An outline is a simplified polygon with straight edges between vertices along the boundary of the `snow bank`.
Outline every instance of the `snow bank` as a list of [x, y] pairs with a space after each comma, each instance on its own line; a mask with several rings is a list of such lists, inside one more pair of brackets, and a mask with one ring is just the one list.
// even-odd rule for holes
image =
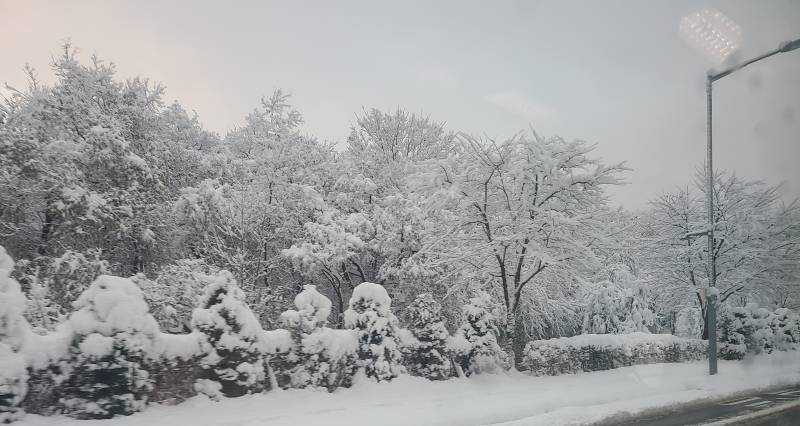
[[535, 375], [554, 375], [574, 373], [585, 371], [596, 371], [641, 364], [690, 361], [705, 358], [707, 351], [707, 343], [701, 340], [682, 338], [667, 334], [637, 333], [616, 335], [610, 334], [587, 334], [571, 337], [531, 341], [526, 347], [524, 353], [523, 367]]

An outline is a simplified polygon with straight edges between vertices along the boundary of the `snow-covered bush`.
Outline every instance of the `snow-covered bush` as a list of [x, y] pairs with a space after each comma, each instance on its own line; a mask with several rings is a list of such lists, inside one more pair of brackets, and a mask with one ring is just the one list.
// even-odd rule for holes
[[7, 255], [4, 247], [0, 245], [0, 424], [15, 420], [20, 413], [20, 405], [27, 392], [27, 383], [28, 377], [25, 360], [20, 352], [28, 330], [28, 325], [23, 316], [26, 300], [16, 280], [9, 277], [14, 265], [13, 260]]
[[345, 313], [345, 327], [356, 331], [358, 346], [357, 353], [359, 367], [363, 368], [366, 376], [377, 381], [388, 381], [405, 372], [397, 336], [397, 319], [390, 311], [391, 300], [383, 286], [373, 283], [365, 282], [355, 287], [349, 303], [349, 308]]
[[264, 373], [264, 356], [261, 350], [263, 342], [263, 332], [257, 319], [245, 302], [245, 294], [237, 285], [233, 277], [228, 271], [222, 270], [213, 277], [207, 277], [209, 283], [201, 300], [200, 307], [192, 313], [192, 326], [202, 334], [201, 341], [205, 354], [201, 361], [203, 372], [196, 389], [214, 398], [221, 396], [234, 397], [260, 391], [263, 385]]
[[675, 335], [680, 337], [697, 339], [701, 337], [702, 333], [703, 322], [702, 313], [700, 309], [696, 307], [686, 307], [677, 312], [675, 322]]
[[754, 302], [742, 307], [736, 307], [724, 304], [718, 312], [718, 339], [719, 343], [718, 350], [720, 357], [724, 359], [743, 359], [747, 353], [756, 353], [768, 352], [772, 351], [773, 333], [769, 323], [769, 312], [763, 308], [759, 308]]
[[462, 312], [464, 322], [450, 341], [449, 345], [456, 357], [457, 362], [465, 375], [485, 373], [494, 373], [504, 370], [507, 363], [506, 356], [497, 342], [497, 319], [493, 313], [494, 305], [489, 294], [485, 292], [481, 292], [476, 296], [470, 299], [469, 303], [464, 306]]
[[0, 423], [9, 423], [15, 420], [20, 416], [22, 411], [20, 406], [28, 390], [27, 382], [28, 378], [25, 361], [23, 356], [17, 352], [11, 350], [10, 346], [0, 342]]
[[623, 291], [618, 285], [610, 281], [603, 281], [594, 285], [588, 292], [585, 298], [583, 327], [582, 330], [584, 334], [615, 334], [620, 333], [623, 329], [623, 324], [625, 317], [623, 302], [624, 302]]
[[770, 313], [767, 309], [758, 307], [754, 302], [745, 307], [749, 311], [750, 317], [751, 338], [748, 341], [748, 349], [757, 354], [764, 352], [772, 352], [774, 342], [774, 338], [772, 330], [770, 326]]
[[585, 371], [598, 371], [633, 365], [669, 362], [681, 362], [703, 359], [706, 355], [708, 343], [697, 339], [686, 339], [667, 334], [636, 333], [622, 334], [623, 335], [595, 334], [587, 334], [570, 337], [531, 341], [526, 345], [524, 356], [525, 367], [534, 375], [555, 375], [575, 373]]
[[153, 355], [155, 339], [159, 331], [155, 320], [148, 312], [148, 308], [141, 291], [131, 280], [101, 274], [78, 299], [74, 305], [77, 310], [70, 315], [67, 325], [73, 334], [68, 356], [71, 369], [65, 382], [61, 384], [62, 395], [60, 402], [67, 414], [79, 418], [108, 418], [118, 415], [127, 415], [145, 408], [152, 385], [146, 363]]
[[291, 350], [285, 357], [285, 363], [280, 363], [287, 370], [282, 372], [286, 379], [282, 385], [296, 388], [313, 387], [326, 388], [331, 391], [336, 388], [349, 386], [356, 367], [356, 350], [358, 346], [355, 333], [351, 330], [335, 330], [325, 327], [331, 312], [331, 301], [317, 291], [314, 285], [308, 285], [293, 299], [297, 310], [288, 310], [281, 315], [281, 321], [291, 334], [293, 346]]
[[768, 322], [773, 334], [773, 340], [772, 349], [777, 350], [785, 351], [788, 350], [796, 350], [800, 344], [800, 317], [792, 311], [786, 308], [777, 308], [769, 317]]
[[746, 325], [749, 319], [749, 314], [745, 308], [723, 305], [718, 312], [717, 324], [718, 332], [718, 339], [719, 343], [718, 348], [719, 356], [723, 359], [743, 359], [747, 352], [746, 339], [747, 330]]
[[409, 330], [416, 340], [406, 352], [405, 362], [410, 374], [425, 377], [432, 380], [440, 380], [447, 379], [451, 374], [451, 365], [448, 355], [447, 343], [449, 339], [449, 334], [444, 324], [441, 305], [436, 301], [430, 293], [422, 293], [407, 308], [408, 324]]
[[193, 384], [199, 378], [202, 371], [201, 360], [205, 354], [201, 345], [202, 335], [197, 331], [186, 334], [175, 334], [159, 333], [154, 342], [155, 346], [149, 365], [152, 381], [152, 390], [149, 397], [149, 401], [165, 404], [175, 404], [197, 394]]

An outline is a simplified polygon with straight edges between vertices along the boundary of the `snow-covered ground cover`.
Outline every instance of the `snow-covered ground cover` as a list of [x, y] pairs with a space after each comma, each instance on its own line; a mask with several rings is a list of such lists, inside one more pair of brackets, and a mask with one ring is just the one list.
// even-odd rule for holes
[[[601, 420], [627, 412], [633, 414], [655, 408], [671, 406], [700, 399], [715, 399], [746, 391], [800, 382], [800, 352], [781, 352], [738, 361], [721, 361], [718, 376], [707, 376], [705, 362], [641, 365], [606, 371], [549, 377], [534, 377], [519, 373], [504, 375], [480, 375], [469, 378], [435, 382], [403, 375], [389, 383], [358, 382], [352, 389], [340, 389], [333, 393], [305, 390], [278, 391], [213, 402], [204, 396], [195, 397], [178, 406], [151, 406], [145, 411], [131, 416], [91, 422], [92, 426], [152, 426], [188, 424], [195, 426], [318, 425], [501, 425], [505, 426], [579, 424]], [[85, 422], [64, 417], [47, 417], [27, 415], [19, 426], [85, 425]]]

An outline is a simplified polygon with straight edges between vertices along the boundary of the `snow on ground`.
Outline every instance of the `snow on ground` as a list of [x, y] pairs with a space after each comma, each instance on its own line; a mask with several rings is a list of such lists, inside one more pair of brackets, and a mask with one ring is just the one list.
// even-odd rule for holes
[[[533, 377], [517, 373], [505, 375], [484, 375], [471, 378], [434, 382], [412, 377], [402, 377], [390, 383], [360, 383], [350, 389], [342, 389], [332, 394], [306, 390], [279, 391], [214, 402], [200, 395], [178, 406], [152, 406], [144, 412], [127, 417], [91, 422], [91, 426], [169, 426], [182, 424], [195, 426], [326, 425], [492, 425], [517, 426], [578, 424], [599, 420], [624, 412], [636, 413], [646, 409], [669, 406], [703, 398], [718, 398], [744, 391], [774, 386], [800, 383], [800, 352], [782, 352], [742, 361], [720, 361], [718, 376], [707, 376], [707, 362], [634, 366], [607, 371], [550, 377]], [[88, 423], [61, 417], [28, 416], [18, 424], [23, 426], [84, 425]]]

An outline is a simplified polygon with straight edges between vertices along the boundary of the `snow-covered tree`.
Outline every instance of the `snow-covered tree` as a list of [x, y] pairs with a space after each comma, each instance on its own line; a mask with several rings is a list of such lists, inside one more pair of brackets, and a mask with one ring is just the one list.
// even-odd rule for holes
[[407, 308], [408, 327], [415, 339], [414, 345], [408, 350], [404, 360], [410, 374], [425, 377], [432, 380], [440, 380], [447, 379], [451, 374], [451, 365], [448, 352], [447, 344], [450, 336], [444, 324], [441, 305], [436, 301], [430, 293], [422, 293]]
[[388, 381], [405, 372], [397, 336], [397, 319], [391, 312], [391, 300], [383, 286], [374, 283], [364, 282], [355, 287], [349, 303], [349, 308], [345, 313], [345, 326], [356, 331], [358, 343], [357, 353], [360, 365], [367, 377], [377, 381]]
[[622, 333], [643, 332], [649, 332], [654, 325], [655, 321], [655, 315], [650, 306], [645, 287], [640, 287], [636, 288], [627, 288], [623, 290], [624, 300], [624, 312], [625, 318], [622, 325]]
[[481, 291], [463, 307], [463, 323], [451, 340], [450, 345], [464, 374], [496, 373], [504, 370], [507, 363], [507, 356], [500, 347], [497, 341], [498, 325], [498, 319], [494, 313], [497, 307], [488, 293]]
[[[768, 186], [760, 182], [749, 182], [735, 176], [720, 173], [714, 180], [715, 238], [716, 287], [719, 291], [718, 304], [729, 302], [740, 304], [755, 302], [784, 304], [789, 301], [786, 297], [794, 292], [793, 287], [800, 258], [800, 240], [797, 236], [800, 220], [798, 203], [781, 204], [778, 187]], [[697, 306], [702, 310], [704, 322], [703, 335], [707, 339], [706, 308], [707, 269], [708, 250], [706, 237], [701, 234], [707, 226], [707, 215], [705, 206], [706, 176], [698, 172], [695, 188], [688, 188], [662, 195], [654, 201], [651, 213], [646, 219], [646, 229], [642, 236], [648, 241], [643, 252], [651, 291], [657, 295], [660, 307], [665, 314], [674, 313], [687, 306]]]
[[236, 397], [262, 390], [264, 375], [263, 332], [257, 319], [245, 302], [245, 294], [238, 286], [230, 272], [223, 270], [214, 275], [205, 277], [208, 283], [199, 306], [192, 314], [192, 327], [202, 333], [202, 344], [207, 355], [202, 358], [203, 375], [196, 388], [214, 398], [221, 396]]
[[768, 319], [768, 323], [773, 335], [772, 349], [779, 350], [785, 351], [788, 350], [798, 349], [800, 344], [800, 319], [796, 313], [786, 308], [779, 308], [770, 314]]
[[72, 368], [66, 381], [61, 385], [62, 393], [60, 402], [65, 412], [71, 416], [79, 418], [108, 418], [118, 415], [127, 415], [143, 409], [147, 403], [151, 382], [146, 362], [154, 355], [154, 340], [158, 332], [158, 325], [150, 313], [141, 291], [130, 279], [101, 275], [75, 302], [76, 311], [69, 316], [68, 325], [74, 336], [69, 349], [69, 364]]
[[65, 316], [72, 311], [73, 304], [79, 297], [98, 276], [110, 273], [110, 265], [103, 257], [102, 251], [97, 249], [89, 249], [84, 252], [67, 250], [59, 256], [37, 256], [33, 261], [21, 263], [22, 277], [28, 288], [28, 297], [33, 302], [49, 303], [50, 307], [42, 306], [41, 310], [30, 311], [29, 315], [53, 315], [47, 309], [55, 309], [55, 316]]
[[303, 242], [292, 246], [281, 253], [292, 261], [294, 268], [301, 271], [305, 276], [312, 277], [316, 274], [322, 275], [329, 284], [337, 304], [338, 322], [343, 324], [344, 302], [347, 292], [354, 287], [356, 282], [364, 282], [375, 277], [365, 270], [363, 258], [368, 256], [368, 244], [375, 232], [369, 217], [361, 212], [346, 213], [334, 208], [324, 212], [313, 221], [305, 223], [306, 235]]
[[610, 281], [604, 281], [593, 285], [584, 298], [585, 302], [584, 308], [583, 333], [600, 334], [618, 334], [623, 331], [625, 316], [625, 312], [623, 291], [615, 284]]
[[330, 300], [318, 292], [313, 285], [305, 285], [303, 291], [296, 296], [294, 302], [297, 310], [288, 310], [281, 315], [281, 320], [286, 328], [290, 331], [294, 345], [287, 357], [289, 385], [296, 388], [313, 387], [332, 389], [349, 386], [356, 367], [356, 335], [350, 330], [334, 330], [325, 326], [332, 310]]
[[[433, 265], [455, 265], [464, 272], [472, 272], [472, 281], [492, 283], [506, 310], [503, 345], [509, 353], [514, 352], [515, 365], [521, 358], [526, 338], [522, 324], [516, 324], [523, 311], [541, 306], [561, 304], [558, 299], [575, 296], [549, 288], [550, 283], [567, 283], [596, 266], [596, 258], [591, 249], [592, 242], [602, 238], [598, 214], [605, 204], [604, 187], [619, 183], [618, 173], [624, 169], [622, 165], [606, 166], [591, 156], [594, 146], [582, 141], [569, 142], [557, 137], [546, 139], [535, 135], [521, 134], [503, 142], [483, 141], [468, 137], [462, 137], [460, 150], [464, 153], [439, 162], [435, 173], [426, 173], [430, 178], [432, 209], [450, 209], [454, 216], [447, 231], [431, 237], [423, 252]], [[558, 317], [548, 319], [553, 328], [558, 327]], [[554, 279], [543, 279], [545, 270], [550, 272]], [[537, 318], [535, 311], [525, 318]]]
[[198, 305], [200, 297], [203, 293], [205, 282], [204, 277], [216, 274], [219, 270], [208, 265], [202, 259], [180, 259], [173, 264], [162, 267], [154, 280], [149, 280], [144, 275], [139, 274], [131, 278], [142, 289], [154, 316], [163, 330], [173, 333], [183, 333], [189, 331], [192, 312]]
[[348, 151], [353, 155], [368, 161], [375, 167], [385, 166], [392, 163], [410, 160], [423, 160], [447, 157], [456, 147], [455, 133], [444, 131], [444, 123], [437, 123], [428, 116], [418, 116], [398, 108], [393, 114], [385, 113], [373, 108], [357, 118], [356, 124], [351, 128], [351, 132], [348, 138]]
[[8, 423], [18, 418], [21, 412], [20, 405], [25, 396], [28, 389], [27, 385], [28, 375], [26, 361], [20, 352], [29, 326], [23, 316], [26, 303], [25, 298], [18, 283], [10, 277], [14, 264], [13, 260], [7, 254], [4, 247], [0, 245], [0, 423]]
[[703, 324], [702, 314], [699, 308], [690, 306], [682, 309], [676, 314], [675, 327], [675, 335], [680, 337], [698, 339], [701, 337]]
[[742, 307], [737, 307], [726, 304], [722, 305], [719, 312], [718, 325], [718, 338], [719, 344], [718, 349], [720, 356], [724, 359], [742, 359], [748, 353], [759, 353], [771, 351], [774, 339], [772, 330], [768, 322], [769, 311], [752, 303]]

